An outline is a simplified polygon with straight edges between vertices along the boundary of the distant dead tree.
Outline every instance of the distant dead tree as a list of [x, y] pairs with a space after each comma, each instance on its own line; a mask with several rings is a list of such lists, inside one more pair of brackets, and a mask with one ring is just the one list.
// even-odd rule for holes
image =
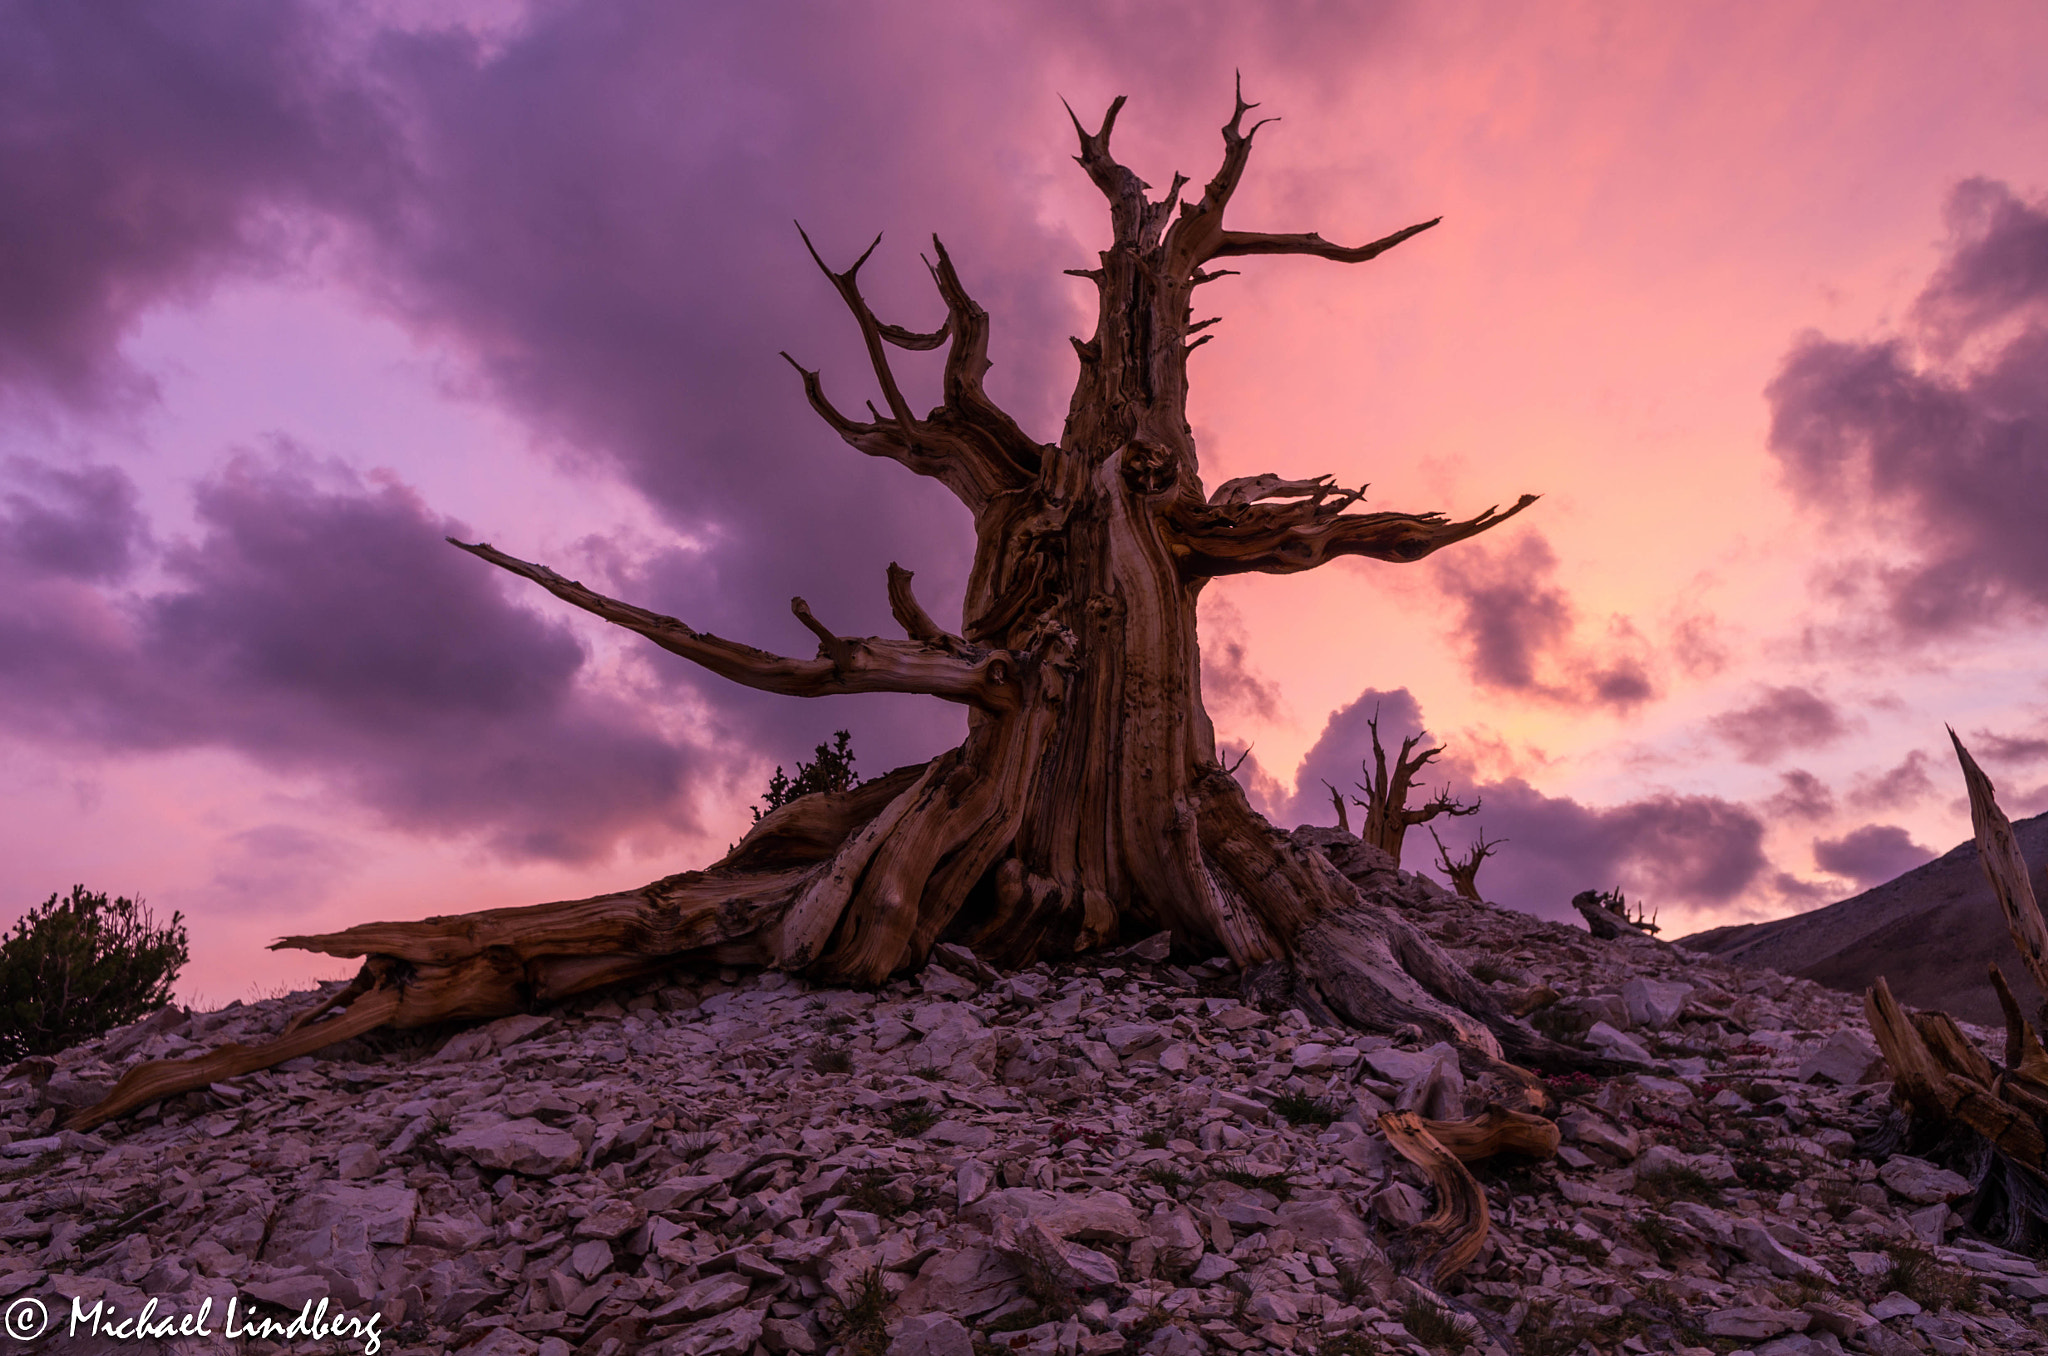
[[1607, 891], [1587, 890], [1576, 895], [1572, 902], [1585, 920], [1594, 936], [1609, 940], [1623, 936], [1653, 936], [1660, 931], [1654, 912], [1645, 913], [1639, 905], [1632, 916], [1623, 893], [1618, 888]]
[[1482, 898], [1476, 888], [1476, 876], [1482, 862], [1492, 855], [1495, 848], [1508, 840], [1487, 840], [1482, 826], [1477, 840], [1462, 858], [1453, 859], [1432, 827], [1429, 832], [1438, 849], [1440, 869], [1450, 878], [1458, 896], [1477, 902]]
[[[1372, 745], [1371, 782], [1357, 786], [1367, 794], [1364, 800], [1353, 797], [1353, 802], [1367, 810], [1361, 838], [1388, 853], [1398, 866], [1407, 829], [1442, 815], [1458, 817], [1476, 814], [1482, 805], [1478, 798], [1468, 805], [1454, 800], [1448, 787], [1427, 803], [1411, 808], [1407, 802], [1416, 773], [1444, 750], [1441, 745], [1413, 752], [1425, 736], [1420, 732], [1403, 740], [1390, 772], [1377, 729], [1378, 709], [1368, 721]], [[1348, 817], [1339, 802], [1340, 827], [1349, 832]]]

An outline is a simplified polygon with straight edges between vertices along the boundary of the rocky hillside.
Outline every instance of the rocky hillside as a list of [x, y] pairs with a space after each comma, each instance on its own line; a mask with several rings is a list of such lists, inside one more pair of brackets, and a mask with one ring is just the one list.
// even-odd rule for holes
[[[1406, 1231], [1432, 1209], [1419, 1176], [1389, 1151], [1375, 1118], [1391, 1106], [1444, 1118], [1478, 1110], [1490, 1080], [1467, 1077], [1449, 1048], [1317, 1027], [1299, 1012], [1247, 1007], [1227, 962], [1173, 963], [1160, 939], [1125, 953], [998, 976], [962, 953], [875, 994], [820, 990], [777, 974], [702, 973], [430, 1040], [353, 1042], [84, 1134], [52, 1130], [61, 1108], [91, 1102], [129, 1062], [274, 1034], [307, 996], [192, 1015], [171, 1011], [10, 1076], [0, 1096], [0, 1304], [45, 1303], [58, 1328], [36, 1351], [216, 1352], [229, 1298], [277, 1335], [301, 1312], [339, 1336], [224, 1349], [465, 1353], [469, 1356], [782, 1353], [907, 1356], [1471, 1352], [2037, 1353], [2048, 1347], [2048, 1275], [1961, 1226], [1971, 1184], [1927, 1161], [1858, 1151], [1887, 1110], [1887, 1086], [1848, 996], [1647, 941], [1593, 942], [1584, 932], [1456, 898], [1415, 876], [1400, 885], [1414, 918], [1490, 983], [1562, 995], [1537, 1020], [1634, 1072], [1561, 1082], [1563, 1146], [1555, 1161], [1479, 1162], [1493, 1229], [1473, 1266], [1435, 1290], [1404, 1274]], [[214, 1337], [109, 1338], [155, 1299], [158, 1324], [211, 1303]], [[104, 1330], [64, 1336], [74, 1304]]]
[[[1995, 959], [2030, 1014], [2044, 998], [2015, 957], [2004, 919], [1984, 873], [1973, 840], [1959, 845], [1939, 858], [1847, 900], [1781, 920], [1715, 929], [1679, 939], [1679, 944], [1738, 964], [1774, 969], [1859, 995], [1880, 976], [1886, 977], [1895, 995], [1909, 1006], [1944, 1010], [1961, 1019], [2002, 1026], [2003, 1018], [1986, 976], [1986, 966]], [[2048, 858], [2048, 813], [2013, 824], [2021, 851], [2035, 872], [2036, 888], [2046, 894], [2040, 873]]]

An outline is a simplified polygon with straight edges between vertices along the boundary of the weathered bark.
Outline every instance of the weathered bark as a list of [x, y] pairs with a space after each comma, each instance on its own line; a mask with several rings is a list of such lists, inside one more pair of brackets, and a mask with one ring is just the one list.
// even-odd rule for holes
[[[943, 630], [914, 599], [909, 572], [892, 565], [886, 589], [905, 640], [840, 636], [794, 599], [793, 612], [820, 640], [815, 658], [784, 657], [698, 631], [480, 543], [457, 546], [739, 684], [802, 697], [867, 692], [919, 692], [967, 706], [970, 732], [959, 749], [844, 793], [807, 797], [765, 816], [723, 861], [622, 894], [408, 923], [375, 923], [276, 944], [366, 960], [370, 994], [397, 993], [388, 1021], [399, 1026], [498, 1015], [683, 959], [776, 966], [833, 982], [870, 985], [919, 966], [942, 938], [1006, 966], [1166, 930], [1188, 951], [1226, 954], [1245, 969], [1283, 965], [1297, 1002], [1369, 1029], [1413, 1028], [1494, 1059], [1574, 1058], [1528, 1030], [1424, 936], [1256, 814], [1219, 760], [1201, 692], [1195, 608], [1202, 588], [1220, 574], [1299, 572], [1343, 555], [1409, 562], [1501, 523], [1534, 499], [1453, 522], [1436, 513], [1348, 512], [1364, 492], [1265, 474], [1203, 490], [1187, 409], [1187, 354], [1204, 342], [1190, 302], [1219, 259], [1281, 253], [1361, 263], [1436, 223], [1424, 222], [1352, 249], [1306, 235], [1242, 232], [1222, 224], [1257, 131], [1241, 98], [1223, 132], [1223, 162], [1197, 201], [1180, 203], [1181, 177], [1161, 201], [1108, 151], [1119, 98], [1095, 132], [1076, 122], [1082, 166], [1109, 202], [1113, 241], [1089, 270], [1101, 301], [1095, 334], [1075, 343], [1081, 371], [1059, 442], [1035, 442], [985, 394], [989, 316], [968, 295], [945, 248], [936, 241], [930, 269], [947, 314], [942, 327], [922, 334], [878, 320], [857, 285], [867, 252], [841, 273], [811, 250], [860, 329], [882, 399], [859, 421], [828, 399], [820, 375], [795, 363], [811, 406], [849, 445], [944, 483], [973, 517], [977, 542], [959, 631]], [[888, 349], [946, 349], [940, 405], [917, 416], [890, 367]]]
[[[1407, 803], [1415, 774], [1444, 750], [1438, 746], [1412, 752], [1423, 736], [1419, 734], [1404, 738], [1390, 770], [1377, 732], [1377, 711], [1368, 721], [1372, 745], [1372, 762], [1369, 781], [1359, 787], [1368, 794], [1365, 800], [1352, 799], [1367, 811], [1361, 836], [1399, 862], [1407, 829], [1446, 814], [1455, 817], [1476, 814], [1481, 807], [1477, 800], [1468, 805], [1454, 800], [1448, 787], [1422, 806], [1410, 807]], [[1477, 861], [1471, 869], [1476, 874]]]
[[1508, 1152], [1531, 1158], [1546, 1159], [1555, 1156], [1562, 1139], [1557, 1123], [1544, 1117], [1494, 1104], [1478, 1115], [1461, 1121], [1422, 1120], [1421, 1124], [1440, 1145], [1463, 1163], [1476, 1162]]
[[1435, 1285], [1452, 1279], [1479, 1254], [1491, 1223], [1485, 1192], [1457, 1155], [1440, 1142], [1413, 1112], [1391, 1111], [1379, 1116], [1379, 1125], [1390, 1146], [1427, 1175], [1436, 1197], [1436, 1209], [1410, 1234], [1409, 1244], [1417, 1249], [1420, 1266]]
[[1573, 898], [1573, 906], [1585, 920], [1593, 937], [1604, 940], [1613, 940], [1625, 937], [1640, 937], [1654, 940], [1654, 925], [1641, 924], [1629, 918], [1625, 906], [1617, 907], [1608, 901], [1620, 901], [1619, 894], [1585, 890]]
[[[1946, 1013], [1902, 1010], [1882, 976], [1865, 995], [1865, 1009], [1872, 1032], [1892, 1073], [1894, 1101], [1907, 1112], [1913, 1131], [1948, 1138], [1951, 1130], [1971, 1131], [1989, 1146], [1977, 1177], [1983, 1184], [1967, 1206], [1974, 1221], [2016, 1247], [2048, 1230], [2048, 1054], [1995, 962], [1987, 970], [2007, 1020], [2003, 1066], [1993, 1063]], [[1951, 729], [1950, 733], [1966, 783], [1979, 854], [2017, 950], [2037, 982], [2048, 977], [2048, 934], [2008, 819], [1997, 806], [1993, 786]]]
[[1482, 898], [1477, 889], [1476, 876], [1481, 865], [1504, 840], [1486, 840], [1482, 826], [1479, 837], [1463, 857], [1453, 859], [1432, 826], [1429, 832], [1438, 849], [1439, 866], [1451, 880], [1455, 891], [1460, 897], [1479, 903]]

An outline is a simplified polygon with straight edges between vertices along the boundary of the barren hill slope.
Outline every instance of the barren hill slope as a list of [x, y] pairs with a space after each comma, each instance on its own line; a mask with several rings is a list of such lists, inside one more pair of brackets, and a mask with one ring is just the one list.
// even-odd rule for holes
[[[1939, 858], [1849, 899], [1782, 920], [1713, 929], [1680, 939], [1677, 944], [1742, 965], [1772, 969], [1810, 979], [1836, 989], [1859, 993], [1882, 974], [1901, 1002], [1913, 1007], [1938, 1008], [1965, 1020], [1997, 1025], [2003, 1020], [1986, 975], [1987, 964], [1995, 959], [2029, 1011], [2043, 999], [2020, 965], [1972, 841], [1965, 841]], [[2040, 868], [2048, 859], [2048, 813], [2014, 823], [2017, 839], [2041, 893]]]

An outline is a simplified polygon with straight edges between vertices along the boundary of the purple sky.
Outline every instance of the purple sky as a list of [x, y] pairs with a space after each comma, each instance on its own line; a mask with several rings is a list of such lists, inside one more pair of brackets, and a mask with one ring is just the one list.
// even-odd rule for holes
[[923, 328], [940, 313], [918, 257], [937, 231], [995, 325], [990, 390], [1038, 437], [1056, 436], [1091, 295], [1071, 278], [1106, 234], [1100, 202], [1074, 164], [1062, 95], [1089, 120], [1122, 92], [1118, 153], [1153, 181], [1212, 168], [1234, 68], [1273, 115], [1236, 207], [1242, 225], [1362, 240], [1441, 212], [1445, 225], [1366, 267], [1258, 259], [1209, 299], [1226, 319], [1193, 368], [1193, 419], [1210, 481], [1263, 471], [1371, 482], [1376, 507], [1469, 513], [1529, 490], [1545, 499], [1506, 528], [1412, 568], [1346, 561], [1305, 577], [1223, 580], [1203, 600], [1210, 706], [1255, 795], [1282, 823], [1333, 818], [1321, 782], [1353, 782], [1375, 704], [1389, 743], [1424, 726], [1447, 745], [1441, 774], [1486, 807], [1445, 834], [1508, 839], [1480, 876], [1491, 898], [1559, 917], [1577, 889], [1622, 885], [1676, 931], [1809, 908], [1898, 873], [1968, 832], [1942, 722], [1965, 733], [2016, 815], [2048, 808], [2048, 534], [2048, 99], [2037, 76], [2048, 16], [2034, 4], [1774, 7], [1402, 5], [337, 5], [186, 3], [0, 5], [0, 593], [0, 908], [11, 914], [77, 881], [184, 911], [195, 931], [186, 996], [217, 1002], [343, 968], [259, 949], [279, 932], [584, 894], [703, 864], [739, 835], [768, 773], [846, 726], [867, 773], [930, 756], [962, 732], [951, 707], [904, 698], [774, 699], [718, 683], [441, 544], [475, 536], [722, 635], [807, 653], [791, 594], [842, 632], [890, 633], [883, 570], [900, 560], [935, 616], [956, 616], [971, 541], [965, 515], [941, 488], [849, 451], [809, 413], [779, 349], [816, 368], [842, 404], [870, 394], [857, 336], [795, 235], [799, 219], [835, 266], [886, 233], [862, 280], [885, 318]]

